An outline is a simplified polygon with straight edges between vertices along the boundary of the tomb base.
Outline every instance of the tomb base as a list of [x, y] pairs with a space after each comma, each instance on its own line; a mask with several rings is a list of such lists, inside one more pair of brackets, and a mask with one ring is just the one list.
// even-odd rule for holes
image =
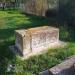
[[32, 50], [34, 51], [29, 50], [32, 51], [27, 54], [22, 54], [22, 52], [14, 45], [13, 45], [9, 47], [11, 49], [9, 50], [13, 50], [11, 51], [16, 55], [20, 55], [18, 56], [22, 59], [28, 59], [28, 58], [33, 56], [38, 55], [45, 53], [50, 49], [60, 48], [64, 48], [67, 44], [65, 42], [60, 41], [53, 43], [52, 43], [47, 46], [43, 47], [36, 48], [36, 50]]

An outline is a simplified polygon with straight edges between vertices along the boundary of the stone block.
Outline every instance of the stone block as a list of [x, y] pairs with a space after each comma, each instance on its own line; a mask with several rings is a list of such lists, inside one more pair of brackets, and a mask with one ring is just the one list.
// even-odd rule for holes
[[16, 39], [15, 46], [21, 51], [23, 55], [25, 55], [31, 52], [36, 52], [38, 50], [43, 50], [44, 48], [48, 48], [51, 43], [54, 43], [59, 41], [59, 29], [53, 27], [45, 26], [44, 27], [30, 28], [32, 29], [22, 30], [18, 30], [14, 31], [16, 32]]

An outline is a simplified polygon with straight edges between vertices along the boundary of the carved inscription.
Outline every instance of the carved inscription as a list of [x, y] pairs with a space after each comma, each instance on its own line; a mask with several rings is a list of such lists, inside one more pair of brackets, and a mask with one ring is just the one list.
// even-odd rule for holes
[[34, 34], [32, 37], [32, 48], [37, 47], [38, 47], [39, 41], [40, 41], [39, 38], [39, 34]]
[[42, 33], [38, 34], [40, 35], [40, 44], [44, 44], [46, 41], [46, 33]]
[[58, 33], [57, 33], [53, 31], [54, 32], [47, 32], [46, 35], [46, 42], [49, 43], [53, 43], [57, 41], [58, 39]]
[[43, 45], [45, 45], [46, 41], [46, 33], [37, 33], [39, 34], [34, 34], [32, 37], [32, 47], [36, 47], [35, 48], [39, 47]]

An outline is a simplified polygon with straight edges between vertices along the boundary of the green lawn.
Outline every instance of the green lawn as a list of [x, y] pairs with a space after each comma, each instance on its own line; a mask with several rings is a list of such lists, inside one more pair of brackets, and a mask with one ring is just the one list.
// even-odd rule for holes
[[[50, 19], [49, 20], [42, 17], [38, 17], [33, 15], [29, 15], [21, 14], [20, 12], [16, 11], [0, 11], [0, 75], [34, 75], [39, 73], [37, 72], [40, 72], [49, 68], [59, 63], [63, 60], [69, 56], [74, 55], [75, 53], [75, 37], [74, 28], [70, 27], [70, 28], [65, 25], [58, 25], [53, 23], [56, 22]], [[45, 25], [50, 25], [58, 27], [60, 30], [60, 39], [68, 43], [68, 46], [64, 48], [54, 49], [49, 49], [48, 53], [40, 55], [41, 56], [37, 56], [31, 57], [31, 58], [27, 60], [23, 60], [23, 61], [18, 58], [18, 56], [14, 56], [14, 54], [9, 50], [9, 46], [14, 44], [15, 42], [15, 34], [14, 30], [19, 29], [31, 28], [32, 27], [42, 26]], [[16, 68], [14, 73], [7, 73], [7, 65], [10, 64], [15, 64], [15, 66]]]

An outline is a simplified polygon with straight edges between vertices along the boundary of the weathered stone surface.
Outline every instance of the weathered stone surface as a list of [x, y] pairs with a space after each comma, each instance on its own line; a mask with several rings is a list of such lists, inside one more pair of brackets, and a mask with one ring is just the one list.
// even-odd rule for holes
[[[45, 16], [47, 11], [50, 10], [50, 11], [55, 10], [56, 12], [59, 8], [59, 0], [39, 0], [41, 1], [37, 0], [23, 0], [23, 2], [20, 2], [19, 7], [21, 11], [26, 13], [38, 15], [43, 16]], [[50, 13], [49, 13], [49, 14], [53, 15]]]
[[47, 26], [44, 26], [45, 27], [30, 28], [32, 29], [22, 30], [16, 30], [16, 40], [15, 45], [23, 54], [24, 55], [25, 55], [33, 51], [36, 52], [34, 51], [45, 49], [43, 48], [48, 48], [51, 43], [54, 43], [59, 41], [59, 29]]

